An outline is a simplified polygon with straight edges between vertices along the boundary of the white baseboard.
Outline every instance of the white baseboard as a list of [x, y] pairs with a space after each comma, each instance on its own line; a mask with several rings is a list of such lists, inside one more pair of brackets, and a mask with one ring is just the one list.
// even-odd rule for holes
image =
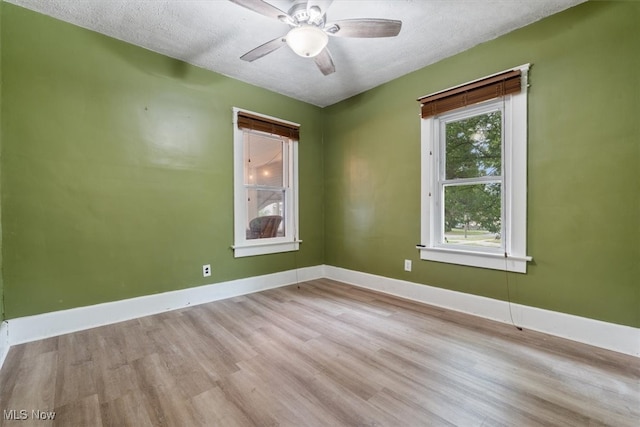
[[523, 328], [533, 330], [634, 356], [640, 357], [640, 329], [542, 309], [518, 304], [511, 303], [511, 313], [507, 302], [410, 282], [325, 265], [325, 277], [338, 281], [429, 304], [510, 324], [512, 314], [514, 323]]
[[251, 293], [313, 279], [324, 277], [324, 266], [316, 266], [218, 283], [111, 302], [7, 320], [8, 345], [14, 345], [51, 337], [168, 311]]
[[0, 322], [0, 368], [1, 368], [8, 353], [10, 345], [9, 341], [8, 326], [8, 322], [2, 321], [4, 322]]
[[[0, 369], [10, 346], [177, 309], [274, 288], [309, 280], [327, 278], [421, 302], [510, 324], [509, 303], [488, 298], [390, 278], [324, 265], [218, 283], [118, 301], [6, 320], [0, 324]], [[538, 331], [634, 356], [640, 357], [640, 329], [512, 303], [511, 310], [515, 324], [524, 328]]]

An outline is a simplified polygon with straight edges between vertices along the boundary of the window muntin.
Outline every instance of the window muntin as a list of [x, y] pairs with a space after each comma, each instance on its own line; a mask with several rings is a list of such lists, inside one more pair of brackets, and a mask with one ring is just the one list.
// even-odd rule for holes
[[[278, 119], [234, 108], [234, 246], [234, 257], [241, 257], [297, 250], [300, 242], [297, 235], [298, 214], [297, 163], [297, 139], [292, 138], [299, 133], [282, 132]], [[265, 118], [266, 126], [259, 123], [255, 128], [251, 124], [251, 120]], [[299, 126], [290, 122], [282, 121], [282, 128], [288, 129]], [[275, 124], [275, 134], [268, 131]], [[238, 121], [242, 115], [243, 121]], [[249, 117], [249, 125], [246, 118]]]

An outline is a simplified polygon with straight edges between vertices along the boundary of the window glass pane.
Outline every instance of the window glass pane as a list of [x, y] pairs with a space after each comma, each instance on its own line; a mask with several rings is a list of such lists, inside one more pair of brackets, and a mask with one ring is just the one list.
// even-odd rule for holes
[[501, 183], [489, 183], [487, 184], [455, 185], [444, 186], [444, 193], [444, 244], [449, 244], [494, 247], [501, 247]]
[[446, 156], [445, 173], [446, 179], [472, 178], [484, 176], [501, 176], [502, 116], [501, 111], [495, 111], [456, 121], [446, 123], [446, 139], [445, 146]]
[[247, 192], [247, 210], [248, 214], [247, 223], [247, 239], [253, 239], [279, 237], [284, 235], [285, 197], [284, 190], [275, 191], [250, 188], [246, 190]]
[[284, 145], [283, 140], [268, 136], [265, 136], [251, 132], [245, 132], [244, 145], [244, 179], [245, 185], [255, 185], [279, 187], [284, 187], [283, 166], [283, 149]]

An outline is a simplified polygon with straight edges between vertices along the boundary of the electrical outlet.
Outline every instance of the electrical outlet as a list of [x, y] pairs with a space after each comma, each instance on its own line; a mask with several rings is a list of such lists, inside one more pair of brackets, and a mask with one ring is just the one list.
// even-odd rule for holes
[[211, 265], [209, 264], [202, 266], [202, 271], [203, 277], [207, 277], [211, 276]]
[[411, 272], [412, 270], [412, 261], [410, 260], [405, 259], [404, 262], [404, 270], [408, 272]]

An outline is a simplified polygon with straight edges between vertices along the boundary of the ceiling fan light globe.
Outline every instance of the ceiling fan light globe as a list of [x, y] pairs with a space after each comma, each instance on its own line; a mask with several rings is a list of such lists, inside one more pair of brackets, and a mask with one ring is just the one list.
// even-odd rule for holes
[[325, 48], [328, 42], [328, 35], [318, 27], [307, 25], [300, 26], [290, 30], [286, 37], [286, 42], [293, 51], [300, 56], [305, 57], [315, 57]]

